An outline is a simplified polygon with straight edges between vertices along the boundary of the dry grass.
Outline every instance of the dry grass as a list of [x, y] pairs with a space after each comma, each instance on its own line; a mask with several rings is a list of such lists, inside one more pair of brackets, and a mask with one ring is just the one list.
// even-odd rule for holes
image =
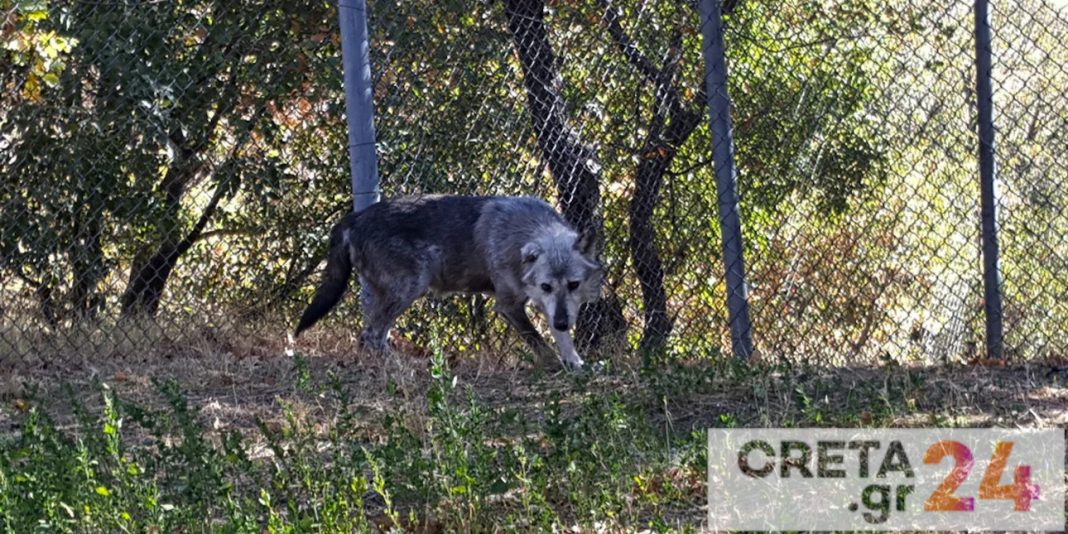
[[[571, 420], [580, 420], [599, 397], [621, 399], [641, 435], [683, 441], [694, 431], [723, 426], [872, 426], [905, 427], [957, 426], [1068, 427], [1068, 366], [1055, 363], [1031, 363], [1008, 366], [963, 365], [938, 367], [824, 368], [757, 365], [749, 367], [703, 361], [665, 365], [655, 371], [644, 369], [633, 355], [615, 355], [605, 373], [577, 378], [561, 371], [531, 368], [519, 352], [488, 352], [449, 357], [451, 374], [490, 418], [474, 439], [505, 448], [546, 430], [544, 422], [549, 404], [561, 408]], [[4, 363], [0, 370], [0, 436], [16, 433], [28, 399], [49, 411], [64, 431], [79, 432], [71, 406], [80, 405], [96, 414], [103, 402], [98, 384], [104, 383], [122, 399], [158, 409], [166, 404], [154, 379], [176, 380], [190, 405], [197, 409], [201, 428], [216, 441], [229, 429], [242, 433], [250, 459], [266, 458], [274, 454], [256, 424], [262, 420], [271, 432], [296, 425], [323, 440], [338, 423], [338, 399], [328, 394], [326, 384], [338, 384], [354, 397], [347, 407], [358, 427], [347, 430], [354, 443], [382, 443], [390, 437], [387, 420], [398, 415], [406, 430], [428, 445], [428, 392], [434, 387], [428, 350], [401, 342], [390, 355], [361, 354], [351, 332], [314, 331], [291, 346], [283, 335], [255, 334], [215, 328], [186, 333], [180, 345], [163, 331], [146, 328], [138, 334], [99, 335], [80, 342], [90, 349], [78, 353], [70, 347]], [[702, 474], [684, 466], [656, 466], [634, 466], [644, 476], [679, 478], [674, 485], [693, 489], [658, 508], [655, 515], [676, 525], [701, 524]], [[562, 521], [581, 521], [582, 513], [563, 505], [557, 510]], [[594, 431], [580, 439], [626, 441], [626, 436], [608, 437]], [[503, 413], [535, 424], [518, 426]], [[142, 437], [128, 431], [123, 437], [136, 444]], [[507, 500], [485, 506], [516, 506]], [[636, 511], [634, 517], [649, 517], [647, 511]]]
[[[26, 345], [36, 343], [35, 351], [25, 350], [20, 358], [4, 358], [0, 370], [0, 429], [11, 429], [11, 404], [34, 390], [38, 398], [56, 398], [65, 383], [82, 392], [97, 381], [108, 384], [123, 398], [152, 403], [154, 378], [175, 379], [214, 428], [252, 428], [254, 418], [278, 419], [281, 399], [303, 407], [309, 417], [328, 417], [330, 407], [316, 402], [314, 395], [302, 395], [295, 386], [298, 372], [291, 354], [299, 354], [313, 383], [326, 383], [332, 374], [357, 395], [357, 403], [369, 412], [386, 413], [399, 402], [421, 405], [428, 380], [429, 350], [401, 341], [390, 355], [361, 354], [353, 333], [312, 331], [291, 346], [284, 335], [264, 335], [210, 327], [183, 335], [180, 345], [161, 327], [125, 327], [110, 334], [87, 328], [82, 339], [67, 332], [64, 343], [51, 343], [52, 352], [42, 352], [42, 338], [24, 339]], [[672, 388], [667, 407], [650, 407], [654, 417], [671, 417], [671, 424], [693, 428], [717, 424], [718, 416], [725, 413], [748, 425], [774, 426], [797, 420], [798, 389], [812, 396], [810, 410], [821, 409], [833, 420], [846, 405], [846, 397], [862, 398], [857, 415], [880, 410], [896, 414], [882, 424], [913, 426], [947, 423], [975, 425], [1068, 426], [1068, 365], [1038, 362], [1001, 367], [976, 365], [922, 367], [781, 369], [736, 381], [723, 377], [701, 386]], [[640, 374], [636, 357], [615, 354], [612, 373], [578, 384], [562, 371], [533, 369], [519, 352], [496, 351], [449, 357], [454, 376], [472, 387], [476, 397], [492, 406], [514, 404], [536, 409], [550, 393], [583, 396], [605, 391], [641, 393], [651, 385]]]

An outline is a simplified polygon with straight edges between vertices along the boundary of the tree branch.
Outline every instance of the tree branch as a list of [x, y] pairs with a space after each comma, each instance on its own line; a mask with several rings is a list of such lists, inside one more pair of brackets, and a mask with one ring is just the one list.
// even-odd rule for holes
[[619, 22], [621, 16], [618, 10], [611, 4], [610, 0], [597, 0], [605, 12], [602, 19], [615, 43], [625, 58], [651, 83], [655, 83], [660, 75], [660, 69], [653, 65], [628, 36]]

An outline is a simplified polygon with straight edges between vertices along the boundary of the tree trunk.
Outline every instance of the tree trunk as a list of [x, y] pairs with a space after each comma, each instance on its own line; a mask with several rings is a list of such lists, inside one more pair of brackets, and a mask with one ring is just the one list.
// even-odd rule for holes
[[[159, 187], [165, 193], [166, 208], [159, 246], [152, 252], [139, 255], [134, 260], [127, 285], [121, 298], [121, 316], [126, 317], [139, 314], [155, 315], [169, 277], [179, 257], [194, 244], [215, 210], [224, 190], [223, 181], [228, 178], [220, 177], [215, 193], [191, 232], [183, 238], [179, 237], [181, 229], [179, 219], [181, 200], [189, 186], [202, 171], [204, 164], [199, 158], [208, 147], [223, 115], [233, 109], [236, 95], [237, 77], [232, 77], [222, 91], [222, 100], [227, 103], [215, 109], [204, 131], [193, 140], [187, 139], [181, 128], [174, 128], [169, 134], [169, 139], [177, 154], [176, 160], [160, 182]], [[242, 142], [237, 142], [232, 149], [230, 158], [216, 168], [225, 168], [238, 152]], [[225, 56], [232, 49], [228, 46], [224, 52]]]
[[599, 176], [594, 151], [583, 143], [578, 134], [567, 123], [565, 102], [562, 96], [563, 81], [559, 71], [557, 59], [549, 41], [544, 19], [544, 0], [506, 0], [505, 7], [509, 27], [522, 67], [529, 108], [537, 138], [538, 145], [552, 173], [566, 220], [581, 232], [592, 232], [599, 246], [603, 246], [603, 231], [598, 212], [599, 198]]
[[222, 182], [216, 188], [215, 192], [194, 226], [181, 240], [174, 239], [173, 234], [165, 238], [156, 251], [142, 261], [136, 263], [131, 270], [131, 275], [126, 288], [121, 298], [122, 312], [123, 317], [138, 315], [154, 316], [158, 309], [164, 289], [179, 258], [193, 246], [216, 210], [226, 188]]
[[667, 312], [663, 264], [655, 243], [656, 233], [652, 220], [666, 173], [670, 167], [679, 146], [685, 143], [702, 119], [701, 106], [705, 94], [701, 90], [693, 105], [684, 105], [676, 84], [682, 45], [682, 33], [676, 29], [662, 65], [657, 66], [641, 52], [620, 24], [621, 13], [607, 0], [600, 0], [600, 5], [605, 11], [602, 21], [621, 54], [652, 86], [654, 91], [654, 112], [646, 128], [648, 134], [640, 155], [641, 159], [635, 174], [635, 189], [629, 205], [629, 250], [642, 293], [644, 327], [638, 347], [644, 351], [663, 349], [674, 324]]
[[[154, 315], [158, 309], [161, 297], [170, 275], [179, 258], [194, 244], [215, 210], [224, 190], [222, 177], [217, 182], [216, 191], [191, 232], [182, 239], [179, 218], [182, 198], [189, 186], [202, 171], [204, 164], [201, 159], [209, 147], [223, 116], [234, 110], [237, 105], [238, 77], [231, 74], [225, 85], [219, 88], [217, 93], [220, 104], [211, 111], [211, 117], [203, 130], [188, 138], [180, 126], [187, 117], [206, 112], [210, 106], [204, 105], [217, 98], [208, 91], [200, 92], [201, 99], [191, 98], [189, 108], [175, 120], [175, 126], [168, 133], [168, 139], [176, 154], [175, 161], [161, 181], [158, 188], [165, 193], [166, 209], [158, 247], [154, 251], [141, 253], [133, 261], [128, 282], [121, 299], [121, 316], [126, 317], [138, 314]], [[221, 54], [222, 59], [236, 61], [240, 56], [238, 42], [232, 41], [222, 47]], [[198, 54], [206, 54], [216, 39], [210, 32], [199, 46]], [[207, 84], [210, 77], [226, 69], [224, 61], [215, 73], [203, 72], [198, 85]], [[242, 142], [237, 142], [231, 151], [230, 161], [237, 154]], [[226, 166], [224, 161], [217, 168]]]
[[672, 321], [667, 314], [663, 267], [655, 242], [655, 230], [652, 220], [666, 172], [669, 168], [676, 154], [678, 146], [685, 142], [700, 122], [701, 114], [677, 109], [664, 131], [663, 135], [649, 140], [646, 145], [643, 158], [636, 171], [635, 188], [629, 207], [630, 232], [629, 239], [629, 249], [642, 294], [644, 327], [638, 348], [644, 350], [655, 350], [663, 347], [673, 327]]
[[[505, 11], [508, 25], [522, 68], [529, 109], [539, 148], [552, 174], [565, 219], [579, 231], [593, 238], [596, 250], [601, 251], [604, 243], [603, 222], [599, 213], [599, 169], [593, 149], [585, 145], [578, 134], [567, 122], [565, 101], [562, 96], [563, 79], [546, 30], [544, 0], [505, 0]], [[617, 325], [622, 317], [622, 310], [610, 310], [616, 306], [604, 306], [601, 300], [584, 307], [580, 313], [576, 337], [581, 348], [594, 346]]]
[[101, 211], [84, 215], [84, 226], [78, 231], [76, 245], [71, 252], [71, 260], [73, 283], [71, 294], [72, 314], [77, 319], [93, 319], [102, 305], [102, 298], [97, 289], [97, 285], [106, 275], [107, 270], [104, 264], [104, 256], [101, 238]]

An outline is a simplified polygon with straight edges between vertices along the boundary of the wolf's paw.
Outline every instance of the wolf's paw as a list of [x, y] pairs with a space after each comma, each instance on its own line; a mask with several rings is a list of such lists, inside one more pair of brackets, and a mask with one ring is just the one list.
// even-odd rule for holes
[[389, 339], [374, 335], [364, 331], [359, 337], [359, 350], [376, 355], [389, 353], [391, 350]]
[[576, 356], [575, 357], [562, 360], [563, 365], [567, 371], [574, 373], [578, 373], [584, 371], [584, 363], [582, 359]]

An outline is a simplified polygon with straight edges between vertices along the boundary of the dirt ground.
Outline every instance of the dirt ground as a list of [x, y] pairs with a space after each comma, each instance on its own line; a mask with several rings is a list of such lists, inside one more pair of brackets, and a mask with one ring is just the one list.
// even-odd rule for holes
[[[478, 400], [490, 406], [522, 406], [534, 416], [549, 395], [577, 398], [602, 392], [633, 393], [636, 399], [654, 389], [662, 399], [649, 405], [650, 417], [681, 431], [721, 425], [725, 413], [741, 426], [770, 426], [820, 421], [888, 426], [991, 426], [1068, 427], [1068, 364], [1061, 362], [923, 367], [769, 369], [753, 375], [731, 378], [730, 373], [681, 364], [652, 382], [635, 361], [614, 361], [608, 372], [579, 379], [557, 370], [533, 370], [514, 355], [487, 355], [450, 359], [453, 374], [471, 389]], [[102, 355], [69, 353], [61, 357], [22, 358], [0, 365], [0, 433], [15, 430], [15, 414], [30, 395], [47, 405], [53, 399], [62, 421], [65, 390], [83, 396], [91, 408], [99, 399], [94, 384], [104, 383], [122, 398], [149, 405], [161, 403], [152, 379], [174, 379], [212, 429], [254, 429], [256, 417], [272, 422], [281, 418], [283, 403], [304, 411], [306, 416], [329, 418], [332, 406], [320, 392], [298, 386], [302, 381], [322, 385], [336, 379], [353, 393], [356, 407], [371, 419], [395, 409], [398, 402], [422, 402], [429, 378], [429, 359], [425, 351], [404, 347], [392, 356], [376, 357], [360, 354], [350, 338], [310, 337], [292, 348], [286, 341], [258, 336], [223, 342], [206, 335], [200, 342], [114, 348]]]
[[[1002, 363], [986, 362], [936, 367], [883, 366], [879, 367], [823, 368], [696, 362], [670, 364], [650, 370], [626, 355], [607, 362], [607, 370], [576, 377], [563, 371], [534, 369], [514, 353], [448, 358], [451, 375], [490, 413], [520, 413], [529, 421], [544, 418], [546, 404], [576, 408], [592, 395], [615, 395], [643, 416], [637, 420], [656, 434], [682, 436], [711, 427], [854, 426], [893, 427], [1068, 427], [1068, 364], [1061, 362]], [[46, 410], [62, 429], [79, 432], [73, 406], [81, 404], [92, 414], [100, 414], [102, 387], [110, 388], [123, 400], [158, 409], [167, 404], [155, 380], [174, 380], [210, 435], [235, 429], [247, 437], [250, 458], [271, 456], [256, 422], [280, 429], [295, 419], [323, 434], [338, 417], [338, 403], [329, 384], [340, 385], [353, 396], [349, 407], [358, 417], [357, 440], [374, 442], [384, 437], [383, 421], [399, 411], [417, 420], [426, 411], [431, 362], [427, 351], [401, 345], [394, 354], [379, 357], [358, 353], [352, 339], [312, 335], [295, 346], [269, 337], [228, 338], [204, 335], [196, 342], [172, 343], [151, 339], [119, 344], [88, 354], [73, 348], [67, 352], [0, 362], [0, 439], [17, 433], [24, 413], [32, 404]], [[666, 516], [681, 525], [701, 524], [704, 496], [700, 474], [694, 474], [693, 495]], [[510, 435], [508, 427], [492, 425], [486, 441]], [[136, 443], [141, 437], [126, 435]]]

